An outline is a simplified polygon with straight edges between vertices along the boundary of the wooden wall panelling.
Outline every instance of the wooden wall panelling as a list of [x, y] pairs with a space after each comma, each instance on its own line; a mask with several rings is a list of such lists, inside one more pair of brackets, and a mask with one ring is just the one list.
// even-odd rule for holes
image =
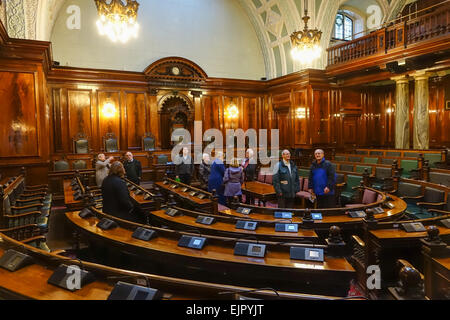
[[93, 139], [92, 123], [94, 108], [93, 110], [91, 95], [91, 90], [81, 90], [67, 89], [68, 119], [67, 117], [69, 133], [68, 140], [68, 148], [65, 152], [71, 153], [75, 153], [72, 141], [79, 134], [85, 134], [91, 142]]
[[312, 89], [312, 103], [313, 109], [315, 113], [315, 118], [314, 122], [317, 127], [314, 130], [315, 132], [317, 128], [317, 132], [318, 136], [316, 138], [316, 143], [325, 144], [330, 143], [330, 114], [329, 105], [327, 99], [327, 92], [323, 90], [316, 90]]
[[158, 91], [154, 89], [150, 89], [147, 100], [148, 100], [149, 107], [148, 105], [149, 111], [149, 132], [151, 132], [155, 138], [155, 142], [156, 142], [155, 146], [158, 148], [161, 148], [160, 129], [160, 125], [158, 113], [157, 92]]
[[125, 133], [126, 141], [126, 145], [128, 150], [132, 150], [141, 149], [141, 144], [142, 138], [147, 131], [148, 133], [148, 113], [146, 101], [146, 94], [142, 93], [130, 92], [125, 92], [125, 98], [126, 102], [125, 107], [126, 115], [125, 119], [126, 125]]
[[[296, 91], [293, 95], [293, 105], [295, 106], [294, 113], [294, 123], [295, 141], [294, 142], [296, 147], [300, 147], [302, 145], [306, 145], [308, 142], [308, 118], [310, 113], [306, 102], [307, 96], [307, 90]], [[298, 111], [297, 108], [301, 108]]]
[[36, 82], [37, 73], [29, 72], [6, 72], [0, 72], [0, 82], [2, 85], [2, 90], [0, 90], [0, 99], [3, 105], [0, 120], [0, 155], [1, 158], [17, 157], [36, 157], [40, 154], [39, 150], [40, 142], [38, 138], [39, 133], [38, 124], [39, 115], [37, 91], [38, 85]]

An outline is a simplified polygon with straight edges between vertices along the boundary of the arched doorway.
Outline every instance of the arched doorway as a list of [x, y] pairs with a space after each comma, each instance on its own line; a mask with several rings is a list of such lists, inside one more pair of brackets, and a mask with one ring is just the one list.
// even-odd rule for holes
[[191, 101], [187, 97], [179, 95], [172, 95], [161, 98], [161, 100], [159, 109], [161, 146], [162, 149], [169, 149], [173, 147], [173, 143], [171, 139], [172, 132], [176, 129], [183, 128], [190, 132], [192, 138], [193, 128], [193, 122], [194, 114]]

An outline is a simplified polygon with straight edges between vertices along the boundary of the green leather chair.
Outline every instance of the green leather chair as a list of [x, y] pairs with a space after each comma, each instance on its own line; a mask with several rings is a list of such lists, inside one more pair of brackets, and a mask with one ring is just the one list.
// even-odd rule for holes
[[117, 139], [114, 134], [107, 134], [107, 135], [104, 139], [104, 146], [105, 152], [118, 152], [119, 150], [118, 143]]
[[352, 189], [355, 187], [359, 186], [362, 179], [362, 177], [361, 176], [351, 175], [347, 175], [347, 178], [345, 186], [342, 191], [341, 194], [341, 201], [342, 205], [349, 203], [353, 200], [355, 193], [356, 189]]
[[436, 167], [436, 162], [440, 162], [441, 160], [441, 154], [439, 153], [425, 153], [424, 155], [424, 159], [429, 161], [429, 167], [432, 168]]
[[378, 163], [378, 158], [368, 157], [364, 157], [363, 162], [363, 163], [376, 164]]
[[145, 151], [153, 151], [155, 148], [155, 140], [154, 136], [150, 133], [146, 133], [146, 134], [142, 139], [142, 149]]
[[414, 173], [415, 169], [416, 171], [418, 167], [418, 161], [416, 160], [401, 160], [400, 163], [400, 168], [402, 168], [401, 177], [404, 178], [411, 178]]
[[61, 160], [54, 162], [54, 171], [65, 171], [70, 170], [70, 167], [68, 162], [64, 160]]
[[79, 134], [73, 139], [74, 147], [74, 153], [79, 154], [85, 154], [89, 153], [89, 145], [88, 138], [83, 134]]
[[82, 160], [78, 160], [73, 162], [73, 169], [76, 170], [80, 170], [87, 169], [87, 165], [86, 161]]

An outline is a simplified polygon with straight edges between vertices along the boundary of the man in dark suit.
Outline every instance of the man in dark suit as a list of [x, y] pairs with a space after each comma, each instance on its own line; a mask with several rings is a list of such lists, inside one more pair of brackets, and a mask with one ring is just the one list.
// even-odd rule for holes
[[[252, 149], [247, 149], [245, 158], [242, 163], [243, 173], [244, 171], [245, 182], [252, 181], [256, 180], [256, 174], [257, 164], [252, 162], [254, 153]], [[246, 195], [246, 204], [249, 204], [254, 205], [254, 198], [250, 195]]]
[[140, 184], [141, 177], [142, 173], [142, 169], [141, 164], [139, 160], [133, 158], [133, 154], [131, 152], [127, 152], [125, 155], [126, 161], [125, 159], [124, 166], [125, 170], [127, 179], [128, 179], [138, 185]]
[[298, 171], [296, 166], [294, 162], [290, 160], [290, 150], [283, 150], [282, 155], [282, 160], [275, 166], [273, 178], [273, 184], [278, 200], [278, 208], [294, 208], [295, 202], [295, 197], [296, 193], [300, 191], [300, 187]]
[[185, 147], [182, 148], [183, 155], [181, 156], [178, 155], [176, 161], [175, 160], [176, 168], [176, 177], [180, 179], [181, 182], [188, 185], [191, 183], [192, 175], [193, 175], [194, 165], [191, 157], [189, 154], [189, 148]]
[[108, 176], [103, 181], [101, 189], [102, 191], [103, 211], [107, 214], [115, 216], [122, 219], [133, 221], [141, 221], [140, 217], [137, 215], [128, 190], [126, 183], [123, 179], [125, 172], [122, 162], [116, 161], [111, 166]]

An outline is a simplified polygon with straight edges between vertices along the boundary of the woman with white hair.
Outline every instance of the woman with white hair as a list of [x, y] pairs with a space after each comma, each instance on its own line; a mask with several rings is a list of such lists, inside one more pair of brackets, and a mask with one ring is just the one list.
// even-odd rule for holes
[[95, 166], [96, 170], [96, 182], [98, 187], [101, 187], [102, 185], [103, 180], [108, 176], [111, 162], [114, 158], [110, 156], [107, 160], [103, 153], [102, 153], [97, 156], [98, 159]]
[[207, 189], [208, 185], [209, 178], [211, 170], [210, 154], [204, 153], [202, 157], [202, 161], [200, 165], [199, 164], [199, 169], [198, 174], [199, 174], [198, 178], [201, 183], [202, 188], [203, 188]]

